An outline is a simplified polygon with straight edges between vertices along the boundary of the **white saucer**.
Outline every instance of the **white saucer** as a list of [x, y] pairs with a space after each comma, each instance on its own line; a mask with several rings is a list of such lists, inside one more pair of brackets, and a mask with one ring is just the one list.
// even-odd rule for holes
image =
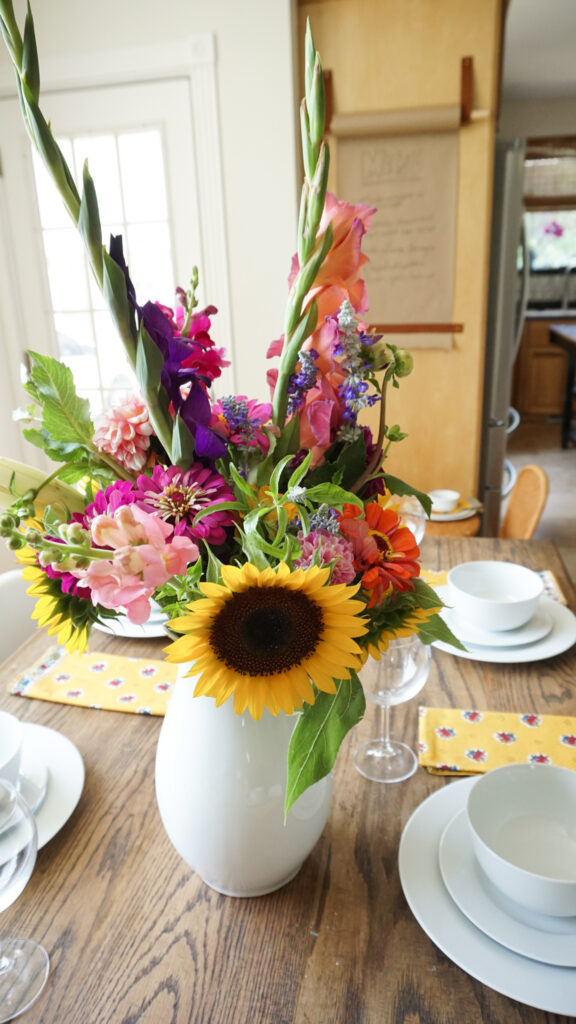
[[32, 748], [40, 761], [46, 765], [49, 777], [45, 798], [35, 816], [38, 832], [38, 850], [55, 836], [72, 814], [77, 804], [83, 789], [85, 776], [83, 760], [79, 752], [72, 742], [63, 734], [44, 726], [33, 723], [23, 723], [23, 758], [28, 757], [27, 748]]
[[447, 825], [440, 840], [439, 851], [440, 870], [446, 888], [461, 911], [484, 933], [510, 950], [541, 962], [567, 967], [576, 967], [576, 918], [552, 917], [528, 911], [498, 892], [479, 867], [474, 856], [466, 815], [463, 809]]
[[480, 629], [469, 621], [462, 621], [458, 616], [454, 608], [446, 608], [442, 610], [442, 616], [449, 627], [462, 643], [488, 647], [512, 647], [532, 643], [542, 639], [549, 634], [552, 628], [552, 620], [549, 612], [545, 604], [540, 603], [531, 619], [524, 625], [515, 629], [500, 631], [488, 631]]
[[18, 780], [18, 791], [35, 815], [38, 812], [46, 795], [49, 783], [49, 772], [45, 763], [31, 744], [24, 744], [21, 755], [20, 770]]
[[439, 841], [446, 825], [464, 806], [469, 790], [477, 779], [464, 779], [447, 783], [417, 807], [404, 829], [399, 850], [400, 879], [406, 899], [419, 924], [436, 945], [455, 963], [474, 978], [505, 996], [549, 1013], [565, 1014], [573, 1018], [576, 1011], [576, 970], [544, 964], [520, 955], [495, 942], [473, 925], [454, 903], [443, 883], [438, 860]]
[[459, 511], [446, 512], [444, 513], [431, 511], [430, 521], [445, 522], [451, 522], [464, 520], [478, 514], [481, 507], [480, 502], [476, 502], [475, 499], [468, 499], [474, 502], [474, 507], [462, 509]]
[[[433, 641], [433, 647], [459, 657], [480, 662], [499, 663], [529, 663], [552, 657], [562, 653], [571, 648], [576, 641], [576, 616], [565, 606], [554, 599], [543, 597], [540, 602], [543, 610], [549, 614], [552, 622], [552, 627], [549, 633], [538, 641], [508, 648], [502, 647], [478, 646], [469, 643], [464, 651], [441, 641]], [[441, 600], [447, 600], [447, 587], [437, 587], [436, 591]], [[452, 630], [458, 636], [457, 629]], [[439, 613], [443, 616], [444, 612]]]

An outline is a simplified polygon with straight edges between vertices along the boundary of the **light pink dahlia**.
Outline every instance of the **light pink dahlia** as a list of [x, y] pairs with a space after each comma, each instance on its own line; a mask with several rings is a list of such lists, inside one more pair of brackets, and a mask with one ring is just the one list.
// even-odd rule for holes
[[314, 559], [317, 550], [320, 546], [320, 557], [322, 566], [334, 561], [331, 579], [331, 584], [348, 584], [353, 581], [356, 574], [353, 562], [354, 552], [352, 545], [347, 539], [337, 534], [333, 534], [327, 530], [312, 531], [306, 538], [302, 533], [298, 534], [301, 547], [301, 556], [294, 564], [295, 568], [307, 568], [315, 563]]
[[148, 410], [141, 396], [135, 394], [126, 398], [121, 405], [115, 406], [105, 411], [99, 419], [93, 440], [98, 450], [109, 454], [122, 466], [131, 471], [140, 471], [146, 463], [153, 429], [149, 420]]

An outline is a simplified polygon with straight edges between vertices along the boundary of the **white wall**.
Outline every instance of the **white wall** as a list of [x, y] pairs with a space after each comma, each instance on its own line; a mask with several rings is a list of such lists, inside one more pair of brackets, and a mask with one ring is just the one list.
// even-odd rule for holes
[[501, 108], [498, 130], [499, 137], [507, 138], [543, 137], [568, 135], [573, 136], [576, 132], [576, 97], [562, 97], [557, 99], [504, 101]]
[[[32, 2], [40, 59], [52, 63], [62, 56], [154, 45], [158, 48], [208, 31], [216, 36], [217, 82], [229, 266], [231, 313], [238, 392], [267, 399], [265, 352], [269, 342], [282, 333], [291, 255], [295, 249], [299, 188], [297, 128], [297, 97], [294, 91], [294, 0], [165, 0], [159, 5], [148, 0], [36, 0]], [[4, 46], [0, 41], [0, 86], [11, 80], [10, 61]], [[14, 0], [19, 22], [22, 26], [25, 9], [23, 0]], [[216, 317], [214, 339], [218, 343]]]

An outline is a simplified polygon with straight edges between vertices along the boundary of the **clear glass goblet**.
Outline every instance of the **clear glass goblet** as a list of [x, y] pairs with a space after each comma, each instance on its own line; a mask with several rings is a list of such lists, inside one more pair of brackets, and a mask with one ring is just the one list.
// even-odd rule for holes
[[[37, 831], [35, 819], [30, 809], [12, 784], [4, 779], [0, 779], [0, 913], [10, 906], [20, 895], [32, 874], [37, 852]], [[28, 939], [0, 937], [0, 1024], [12, 1020], [24, 1011], [37, 999], [44, 987], [49, 972], [49, 958], [43, 947]]]
[[408, 701], [418, 694], [424, 686], [430, 672], [431, 652], [430, 646], [423, 644], [416, 634], [407, 638], [398, 638], [391, 640], [388, 649], [381, 654], [380, 660], [369, 658], [359, 674], [367, 700], [377, 704], [379, 711], [379, 736], [360, 746], [354, 753], [354, 763], [358, 771], [369, 780], [388, 783], [404, 781], [416, 771], [418, 761], [415, 753], [408, 745], [390, 738], [390, 707]]
[[397, 510], [401, 524], [409, 528], [414, 536], [417, 543], [419, 545], [425, 534], [427, 521], [427, 517], [422, 506], [416, 497], [410, 495], [402, 497], [398, 503]]

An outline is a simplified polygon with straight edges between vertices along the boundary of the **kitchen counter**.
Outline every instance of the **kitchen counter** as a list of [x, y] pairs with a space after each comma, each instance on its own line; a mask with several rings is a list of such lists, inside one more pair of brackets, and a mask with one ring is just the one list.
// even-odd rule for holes
[[576, 309], [572, 308], [565, 309], [557, 308], [550, 308], [546, 309], [528, 309], [526, 312], [526, 320], [565, 321], [572, 321], [576, 322]]

